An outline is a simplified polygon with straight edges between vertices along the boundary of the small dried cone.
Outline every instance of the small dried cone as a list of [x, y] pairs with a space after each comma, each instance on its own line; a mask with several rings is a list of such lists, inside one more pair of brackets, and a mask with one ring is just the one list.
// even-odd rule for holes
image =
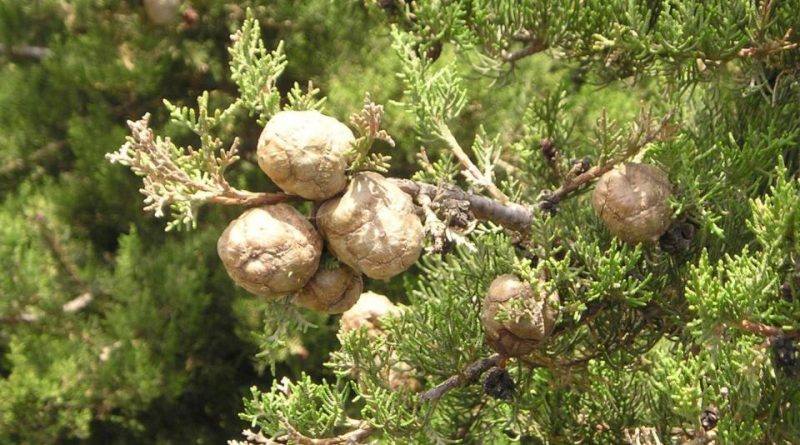
[[651, 165], [635, 163], [624, 163], [603, 175], [595, 187], [592, 198], [593, 208], [610, 232], [621, 240], [632, 244], [656, 242], [667, 230], [671, 222], [671, 210], [668, 202], [672, 192], [672, 186], [666, 174], [660, 169]]
[[422, 251], [424, 234], [422, 223], [417, 215], [411, 198], [391, 182], [375, 172], [365, 172], [355, 175], [342, 196], [325, 202], [319, 208], [316, 221], [320, 232], [327, 241], [330, 249], [338, 259], [373, 279], [388, 279], [406, 270], [417, 261]]
[[240, 286], [254, 294], [270, 298], [275, 298], [296, 292], [308, 282], [318, 269], [322, 250], [322, 240], [311, 224], [294, 208], [285, 204], [277, 204], [247, 210], [238, 218], [230, 223], [219, 239], [217, 246], [218, 253], [229, 276]]
[[[381, 328], [381, 319], [388, 316], [396, 316], [403, 312], [385, 296], [369, 291], [362, 294], [354, 306], [342, 314], [340, 322], [340, 333], [348, 332], [362, 328], [366, 329], [368, 336], [375, 337], [387, 335]], [[384, 376], [389, 389], [396, 390], [404, 388], [412, 392], [417, 392], [421, 391], [421, 385], [417, 379], [412, 376], [414, 370], [408, 363], [396, 360], [396, 355], [392, 354], [392, 363], [388, 371], [388, 375]], [[352, 377], [357, 379], [357, 374]]]
[[[543, 285], [539, 295], [534, 295], [530, 284], [521, 280], [515, 276], [507, 274], [499, 276], [492, 282], [484, 299], [481, 317], [487, 342], [495, 351], [507, 357], [515, 357], [527, 354], [537, 348], [540, 343], [552, 333], [558, 313], [558, 294], [554, 291], [548, 292]], [[522, 300], [531, 313], [517, 319], [502, 321], [497, 319], [498, 314], [502, 312], [509, 313], [515, 300]]]
[[361, 275], [346, 265], [341, 264], [332, 269], [320, 268], [311, 279], [294, 297], [293, 302], [302, 307], [330, 314], [339, 314], [351, 308], [356, 302], [361, 294], [363, 285]]
[[157, 25], [162, 26], [167, 25], [175, 21], [177, 17], [180, 4], [180, 0], [144, 0], [144, 4], [145, 12], [150, 21]]
[[340, 332], [346, 332], [365, 327], [370, 336], [384, 335], [381, 326], [381, 319], [388, 316], [396, 316], [402, 313], [402, 310], [395, 305], [385, 296], [369, 291], [360, 295], [356, 304], [342, 314], [340, 322]]
[[258, 142], [257, 155], [259, 166], [282, 190], [310, 200], [320, 200], [329, 198], [341, 192], [348, 184], [345, 173], [350, 161], [348, 153], [352, 143], [355, 139], [350, 129], [338, 120], [315, 111], [282, 111], [273, 116], [263, 130]]

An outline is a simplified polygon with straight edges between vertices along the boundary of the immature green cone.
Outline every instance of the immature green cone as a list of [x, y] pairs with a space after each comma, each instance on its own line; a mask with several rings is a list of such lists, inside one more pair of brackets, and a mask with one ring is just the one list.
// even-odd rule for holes
[[[559, 299], [558, 294], [554, 291], [549, 293], [543, 290], [535, 297], [530, 284], [521, 280], [515, 276], [507, 274], [499, 276], [492, 282], [483, 301], [481, 319], [484, 329], [487, 342], [495, 351], [507, 357], [516, 357], [532, 352], [545, 339], [552, 333], [558, 312], [557, 306]], [[516, 319], [504, 320], [498, 320], [498, 314], [512, 312], [512, 307], [516, 308], [515, 300], [521, 300], [527, 310], [524, 315]]]
[[308, 283], [299, 291], [295, 294], [293, 302], [298, 305], [313, 310], [330, 314], [337, 314], [347, 311], [357, 302], [362, 291], [363, 285], [361, 274], [356, 272], [351, 268], [341, 263], [338, 267], [330, 269], [320, 267]]
[[364, 172], [355, 175], [342, 196], [325, 202], [319, 208], [316, 221], [320, 232], [327, 241], [330, 249], [339, 260], [375, 279], [385, 279], [390, 278], [406, 270], [418, 260], [423, 248], [423, 226], [415, 211], [411, 198], [391, 182], [375, 172]]
[[610, 232], [618, 238], [631, 244], [656, 242], [660, 236], [664, 234], [671, 222], [671, 210], [668, 202], [672, 192], [672, 186], [665, 172], [655, 166], [636, 163], [624, 163], [603, 175], [595, 187], [592, 198], [593, 208]]
[[229, 276], [240, 286], [254, 294], [270, 298], [275, 298], [298, 291], [308, 282], [318, 269], [322, 250], [322, 239], [306, 218], [291, 206], [284, 204], [277, 204], [250, 209], [229, 224], [219, 239], [217, 246], [218, 253]]
[[320, 200], [329, 198], [341, 192], [347, 185], [346, 171], [350, 160], [347, 154], [355, 137], [346, 125], [331, 117], [324, 115], [317, 111], [282, 111], [273, 116], [266, 125], [258, 141], [257, 155], [259, 166], [282, 190], [310, 200]]

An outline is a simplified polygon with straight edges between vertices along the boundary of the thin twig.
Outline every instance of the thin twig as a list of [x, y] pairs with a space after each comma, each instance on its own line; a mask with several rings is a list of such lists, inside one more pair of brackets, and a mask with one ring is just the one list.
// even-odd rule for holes
[[510, 174], [515, 174], [517, 173], [519, 169], [514, 165], [507, 161], [503, 159], [498, 159], [497, 161], [497, 165], [504, 170]]
[[794, 49], [798, 47], [798, 43], [792, 42], [790, 40], [793, 29], [788, 29], [785, 34], [781, 39], [766, 42], [743, 48], [736, 55], [741, 58], [764, 58], [773, 54], [788, 50]]
[[46, 244], [59, 266], [69, 277], [80, 290], [85, 293], [91, 293], [90, 286], [81, 276], [78, 266], [72, 262], [64, 246], [52, 230], [47, 224], [47, 218], [42, 214], [38, 214], [32, 219], [39, 228], [41, 234]]
[[538, 40], [533, 40], [529, 45], [514, 51], [503, 51], [501, 56], [504, 61], [509, 63], [513, 63], [521, 59], [543, 51], [549, 47], [545, 42]]
[[220, 195], [212, 197], [209, 201], [210, 203], [226, 205], [256, 206], [274, 204], [284, 202], [298, 197], [281, 192], [275, 193], [259, 193], [240, 190], [231, 188]]
[[93, 294], [88, 292], [84, 292], [84, 293], [74, 298], [67, 302], [62, 305], [62, 311], [67, 314], [79, 312], [88, 306], [92, 302], [94, 298]]
[[13, 56], [26, 57], [41, 60], [50, 55], [51, 51], [50, 48], [24, 45], [15, 47], [0, 46], [0, 54], [6, 54]]
[[302, 445], [338, 445], [343, 444], [348, 445], [360, 443], [371, 435], [376, 432], [376, 429], [365, 422], [361, 422], [355, 429], [343, 434], [329, 438], [311, 438], [300, 433], [292, 427], [288, 425], [289, 433], [286, 442], [282, 441], [277, 443], [294, 443]]
[[76, 287], [80, 288], [81, 294], [62, 305], [62, 309], [64, 313], [75, 313], [84, 309], [93, 301], [95, 292], [93, 290], [91, 285], [82, 278], [78, 266], [70, 259], [66, 249], [51, 228], [48, 226], [46, 217], [41, 214], [37, 214], [33, 219], [38, 226], [47, 246], [61, 269], [67, 274]]
[[783, 334], [792, 337], [800, 337], [800, 331], [786, 332], [779, 327], [771, 326], [758, 322], [754, 322], [747, 320], [743, 320], [732, 326], [737, 329], [765, 337], [774, 337]]
[[661, 119], [657, 125], [652, 126], [647, 123], [639, 127], [639, 131], [635, 133], [629, 138], [623, 157], [617, 157], [610, 159], [602, 164], [593, 167], [581, 174], [571, 179], [567, 179], [563, 185], [555, 191], [547, 195], [544, 201], [540, 204], [540, 208], [550, 207], [555, 204], [559, 203], [569, 195], [581, 187], [593, 181], [614, 168], [615, 165], [636, 153], [642, 148], [653, 141], [661, 139], [674, 112], [670, 111]]
[[489, 400], [488, 398], [483, 398], [472, 410], [470, 418], [467, 423], [461, 426], [458, 430], [454, 438], [456, 440], [461, 440], [465, 439], [470, 430], [474, 425], [481, 415], [483, 410], [486, 406]]
[[0, 317], [0, 324], [13, 325], [21, 323], [33, 323], [39, 321], [42, 317], [39, 315], [34, 313], [26, 312], [27, 313], [16, 314]]
[[575, 177], [574, 179], [566, 181], [560, 188], [547, 196], [546, 201], [553, 203], [558, 203], [565, 199], [568, 195], [584, 185], [598, 178], [612, 169], [619, 162], [613, 160], [591, 168], [586, 172]]
[[420, 400], [427, 401], [437, 401], [448, 392], [454, 389], [468, 385], [476, 382], [483, 373], [500, 363], [501, 358], [498, 353], [487, 358], [481, 359], [471, 364], [461, 373], [454, 375], [438, 385], [420, 394]]
[[477, 184], [486, 188], [489, 194], [495, 199], [503, 203], [509, 202], [509, 199], [496, 185], [483, 175], [459, 144], [447, 125], [442, 124], [437, 127], [441, 138], [448, 146], [448, 147], [465, 170], [465, 174]]
[[406, 179], [390, 178], [401, 190], [415, 198], [420, 195], [425, 195], [434, 199], [439, 198], [445, 198], [463, 201], [469, 204], [470, 210], [477, 219], [485, 221], [490, 221], [514, 231], [525, 232], [529, 230], [533, 220], [533, 211], [525, 206], [511, 202], [503, 203], [465, 191], [453, 185], [444, 185], [438, 186]]

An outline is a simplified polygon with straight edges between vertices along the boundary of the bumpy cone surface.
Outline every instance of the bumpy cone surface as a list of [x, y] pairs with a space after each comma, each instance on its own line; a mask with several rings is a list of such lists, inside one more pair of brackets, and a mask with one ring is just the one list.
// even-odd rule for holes
[[338, 259], [371, 278], [380, 279], [390, 278], [406, 270], [418, 260], [423, 246], [423, 226], [415, 211], [411, 198], [392, 183], [377, 173], [366, 172], [355, 175], [343, 196], [328, 201], [322, 204], [317, 213], [317, 226], [328, 243], [330, 249]]
[[665, 233], [671, 222], [671, 212], [668, 201], [672, 193], [672, 186], [666, 174], [660, 169], [652, 165], [633, 163], [625, 163], [603, 175], [596, 185], [592, 199], [593, 208], [610, 232], [623, 241], [634, 244], [639, 243], [652, 243]]
[[315, 111], [283, 111], [276, 114], [266, 125], [259, 139], [257, 153], [258, 163], [262, 170], [283, 190], [310, 200], [320, 200], [330, 198], [343, 190], [347, 184], [345, 172], [349, 162], [347, 152], [355, 138], [347, 126], [335, 119]]
[[[558, 295], [555, 291], [548, 293], [542, 290], [541, 295], [534, 296], [530, 284], [521, 280], [513, 275], [501, 275], [492, 282], [483, 301], [481, 320], [484, 327], [487, 343], [496, 351], [508, 357], [514, 357], [526, 354], [534, 350], [540, 343], [552, 333], [558, 312]], [[525, 302], [527, 307], [531, 308], [532, 315], [510, 320], [501, 321], [496, 318], [501, 311], [508, 312], [514, 300], [521, 300]]]
[[351, 308], [357, 301], [362, 292], [363, 284], [361, 275], [348, 266], [342, 264], [332, 269], [326, 269], [321, 267], [311, 279], [294, 297], [294, 304], [310, 309], [331, 314], [341, 313]]
[[235, 220], [230, 223], [218, 241], [217, 250], [227, 272], [236, 283], [250, 292], [264, 297], [275, 298], [298, 291], [307, 283], [318, 269], [322, 248], [322, 240], [311, 224], [294, 208], [285, 204], [277, 204], [248, 210]]

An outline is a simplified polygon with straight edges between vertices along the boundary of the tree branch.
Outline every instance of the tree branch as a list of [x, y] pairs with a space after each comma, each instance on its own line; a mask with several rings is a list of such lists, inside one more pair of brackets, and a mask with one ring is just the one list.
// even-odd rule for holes
[[374, 433], [376, 429], [365, 422], [361, 422], [355, 429], [346, 433], [330, 438], [314, 438], [308, 437], [300, 433], [289, 425], [288, 442], [277, 442], [280, 443], [296, 443], [302, 445], [338, 445], [343, 444], [348, 445], [361, 443], [365, 439]]
[[438, 385], [420, 394], [420, 400], [427, 401], [437, 401], [448, 392], [456, 388], [465, 386], [474, 383], [486, 371], [500, 363], [501, 358], [498, 353], [487, 358], [481, 359], [471, 364], [462, 372], [449, 378]]
[[[390, 178], [396, 185], [419, 202], [418, 196], [424, 195], [433, 200], [440, 199], [453, 199], [467, 202], [473, 215], [479, 220], [490, 221], [513, 231], [522, 232], [528, 231], [533, 222], [534, 210], [511, 201], [493, 184], [481, 175], [480, 171], [461, 148], [445, 124], [440, 127], [442, 136], [467, 172], [469, 176], [485, 186], [495, 200], [465, 191], [453, 185], [442, 184], [438, 186], [406, 179]], [[623, 143], [623, 153], [572, 178], [567, 177], [561, 187], [545, 196], [538, 204], [538, 210], [553, 212], [558, 204], [578, 189], [595, 180], [612, 169], [615, 165], [639, 152], [646, 145], [656, 140], [664, 139], [673, 114], [671, 110], [655, 124], [651, 118], [650, 114], [643, 112], [630, 135]]]
[[502, 51], [501, 58], [506, 62], [513, 63], [521, 59], [545, 50], [548, 46], [545, 42], [535, 39], [529, 45], [514, 51]]
[[438, 126], [440, 137], [447, 143], [448, 147], [465, 170], [465, 174], [477, 184], [486, 188], [488, 193], [495, 199], [503, 203], [507, 203], [509, 199], [492, 181], [485, 177], [469, 157], [459, 144], [447, 125], [442, 124]]
[[533, 219], [533, 211], [525, 206], [511, 202], [504, 204], [488, 198], [465, 191], [453, 185], [446, 185], [436, 186], [407, 179], [395, 178], [390, 178], [401, 190], [415, 198], [423, 194], [433, 199], [442, 198], [453, 199], [467, 202], [474, 216], [479, 220], [490, 221], [514, 231], [524, 232], [530, 229]]
[[800, 337], [800, 331], [786, 332], [779, 327], [771, 326], [758, 322], [754, 322], [747, 320], [743, 320], [733, 325], [734, 328], [764, 337], [774, 337], [783, 334], [793, 338]]
[[599, 165], [593, 167], [581, 174], [573, 178], [568, 178], [560, 188], [546, 196], [545, 200], [540, 203], [540, 208], [556, 205], [579, 188], [593, 181], [614, 168], [614, 166], [637, 153], [645, 146], [654, 141], [661, 139], [668, 128], [668, 124], [674, 113], [671, 109], [656, 125], [652, 124], [649, 113], [642, 113], [636, 127], [638, 131], [634, 132], [628, 139], [622, 156], [614, 157]]

